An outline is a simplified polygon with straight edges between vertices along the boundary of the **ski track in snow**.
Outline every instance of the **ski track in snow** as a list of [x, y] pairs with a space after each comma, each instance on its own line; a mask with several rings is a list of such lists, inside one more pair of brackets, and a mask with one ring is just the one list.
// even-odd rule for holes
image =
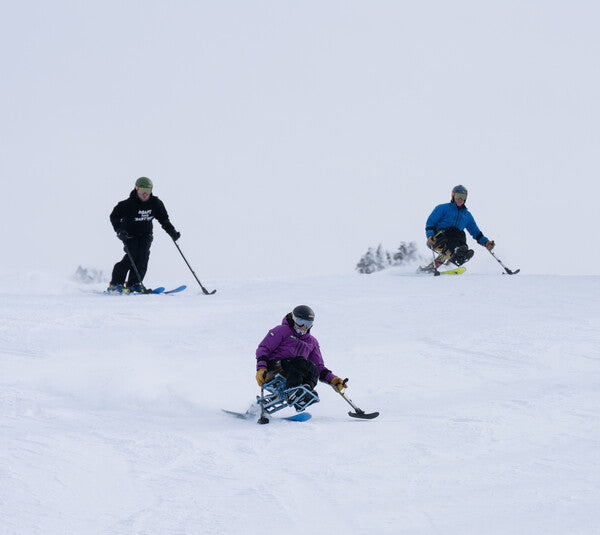
[[[205, 297], [191, 283], [182, 295], [109, 297], [98, 294], [102, 286], [81, 287], [56, 281], [51, 295], [32, 282], [41, 277], [23, 276], [23, 295], [16, 295], [14, 277], [0, 282], [0, 512], [3, 534], [126, 533], [254, 534], [282, 530], [289, 534], [312, 532], [443, 534], [595, 533], [598, 529], [600, 492], [600, 277], [462, 275], [458, 277], [422, 277], [393, 269], [375, 275], [219, 282], [216, 296]], [[380, 418], [366, 422], [347, 417], [350, 407], [325, 384], [317, 386], [322, 402], [310, 408], [314, 418], [305, 423], [278, 421], [264, 427], [226, 415], [221, 408], [245, 411], [255, 397], [254, 352], [259, 341], [295, 304], [309, 303], [318, 314], [313, 332], [319, 339], [327, 367], [349, 380], [348, 396], [365, 411], [380, 410]]]

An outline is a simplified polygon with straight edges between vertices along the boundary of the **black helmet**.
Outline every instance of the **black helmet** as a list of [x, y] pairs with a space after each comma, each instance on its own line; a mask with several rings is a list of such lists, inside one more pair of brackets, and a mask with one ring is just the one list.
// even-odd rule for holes
[[292, 314], [292, 319], [297, 325], [304, 326], [310, 329], [314, 321], [315, 315], [313, 310], [309, 306], [305, 305], [299, 305], [293, 309]]
[[452, 193], [461, 193], [466, 195], [468, 193], [467, 189], [463, 186], [461, 185], [457, 185], [452, 189]]

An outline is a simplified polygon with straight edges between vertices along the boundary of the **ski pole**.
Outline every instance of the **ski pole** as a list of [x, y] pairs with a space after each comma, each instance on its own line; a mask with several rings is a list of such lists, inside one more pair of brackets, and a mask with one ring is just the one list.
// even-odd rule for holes
[[512, 275], [516, 274], [520, 272], [520, 269], [513, 271], [507, 268], [497, 256], [496, 258], [496, 256], [491, 249], [487, 249], [490, 253], [497, 261], [503, 268], [507, 274]]
[[[435, 245], [432, 245], [431, 249], [433, 258], [432, 263], [433, 261], [434, 276], [440, 276], [440, 273], [437, 268], [436, 261]], [[441, 234], [443, 233], [443, 230], [440, 230], [433, 236], [434, 240]], [[441, 242], [445, 244], [445, 241]]]
[[123, 242], [124, 248], [125, 251], [129, 258], [131, 264], [138, 279], [141, 286], [145, 293], [147, 289], [144, 285], [141, 277], [137, 267], [129, 250], [125, 242]]
[[434, 276], [439, 276], [440, 274], [440, 273], [437, 268], [436, 263], [436, 255], [434, 250], [432, 247], [433, 262]]
[[269, 419], [264, 415], [264, 388], [265, 387], [261, 386], [261, 411], [260, 416], [257, 422], [257, 423], [262, 424], [267, 424], [269, 423]]
[[[335, 386], [332, 385], [332, 387], [337, 393], [341, 395], [348, 404], [353, 408], [355, 412], [348, 411], [348, 415], [355, 418], [364, 419], [371, 419], [376, 418], [379, 414], [379, 412], [366, 413], [361, 409], [356, 406], [349, 397], [348, 397], [341, 391]], [[347, 377], [343, 382], [344, 386], [348, 381]]]
[[185, 262], [197, 281], [205, 295], [211, 295], [215, 293], [216, 289], [209, 292], [202, 284], [199, 280], [194, 271], [187, 260], [176, 241], [174, 239], [173, 242], [174, 243]]

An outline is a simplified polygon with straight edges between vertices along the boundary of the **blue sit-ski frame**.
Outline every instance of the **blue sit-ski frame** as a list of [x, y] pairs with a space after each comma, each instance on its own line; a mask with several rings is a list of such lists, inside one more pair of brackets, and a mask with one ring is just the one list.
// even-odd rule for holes
[[[287, 407], [293, 407], [298, 412], [302, 412], [311, 405], [320, 401], [316, 393], [303, 386], [293, 387], [285, 390], [286, 379], [278, 374], [271, 380], [263, 385], [264, 395], [262, 399], [263, 407], [264, 412], [271, 414]], [[301, 394], [307, 394], [313, 398], [302, 405], [298, 405], [296, 402], [288, 403], [288, 395], [298, 391]], [[261, 406], [261, 397], [257, 395], [257, 404]], [[296, 399], [299, 399], [303, 396], [299, 395]]]

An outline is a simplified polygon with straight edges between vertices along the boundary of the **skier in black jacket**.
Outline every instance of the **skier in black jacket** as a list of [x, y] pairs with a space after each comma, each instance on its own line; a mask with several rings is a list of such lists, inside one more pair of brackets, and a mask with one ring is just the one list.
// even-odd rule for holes
[[[146, 273], [150, 252], [150, 248], [153, 238], [153, 226], [152, 221], [155, 217], [167, 233], [175, 241], [179, 239], [180, 234], [171, 223], [163, 202], [152, 194], [153, 183], [148, 177], [140, 177], [135, 184], [135, 188], [130, 194], [129, 198], [117, 203], [110, 215], [110, 221], [118, 237], [129, 251], [142, 280], [139, 280], [127, 254], [114, 266], [110, 284], [108, 288], [108, 292], [142, 292], [143, 288], [141, 283]], [[125, 287], [126, 277], [128, 282]]]

